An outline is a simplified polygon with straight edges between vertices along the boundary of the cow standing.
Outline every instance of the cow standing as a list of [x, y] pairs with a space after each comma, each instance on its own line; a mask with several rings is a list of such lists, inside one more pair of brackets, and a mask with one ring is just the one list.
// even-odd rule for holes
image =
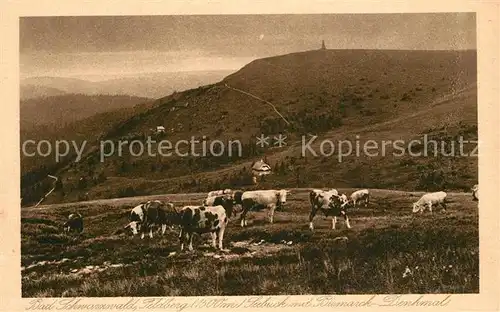
[[228, 195], [222, 195], [218, 196], [215, 196], [209, 197], [203, 201], [203, 205], [206, 206], [223, 206], [226, 212], [226, 214], [229, 218], [234, 215], [233, 209], [234, 205], [234, 200], [232, 196]]
[[334, 190], [327, 191], [317, 190], [311, 190], [309, 197], [311, 205], [311, 211], [309, 217], [309, 228], [314, 231], [313, 219], [319, 209], [324, 213], [325, 217], [332, 216], [332, 229], [336, 228], [337, 217], [344, 217], [345, 223], [347, 228], [351, 228], [348, 217], [346, 213], [346, 206], [344, 201], [341, 196], [338, 196]]
[[479, 199], [479, 188], [477, 183], [476, 185], [475, 185], [471, 188], [473, 200], [476, 201], [480, 200]]
[[286, 197], [289, 191], [285, 190], [260, 190], [256, 191], [246, 191], [241, 195], [242, 209], [240, 220], [241, 227], [247, 226], [246, 214], [251, 210], [256, 210], [264, 208], [270, 209], [268, 215], [270, 223], [273, 223], [274, 212], [276, 208], [281, 209], [286, 203]]
[[[180, 225], [181, 229], [179, 237], [180, 241], [180, 249], [184, 250], [184, 244], [188, 242], [188, 247], [191, 252], [193, 249], [192, 242], [194, 233], [202, 234], [205, 233], [211, 233], [212, 237], [212, 243], [214, 248], [223, 249], [223, 235], [228, 222], [228, 218], [224, 207], [220, 205], [216, 206], [186, 206], [182, 208], [178, 214], [178, 224]], [[216, 242], [218, 238], [218, 245]]]
[[81, 214], [79, 213], [73, 213], [68, 216], [68, 220], [63, 224], [63, 230], [65, 233], [69, 233], [73, 231], [79, 233], [83, 232], [83, 218]]
[[436, 205], [441, 205], [443, 209], [442, 211], [445, 212], [446, 210], [446, 201], [447, 193], [442, 191], [439, 192], [429, 193], [424, 194], [417, 202], [413, 203], [413, 210], [412, 208], [413, 213], [419, 212], [421, 213], [425, 210], [426, 206], [427, 206], [430, 213], [432, 213], [432, 207], [433, 205], [438, 206]]
[[169, 203], [165, 204], [164, 202], [158, 200], [154, 200], [139, 205], [133, 208], [130, 214], [129, 221], [130, 221], [125, 227], [125, 229], [130, 228], [132, 231], [133, 235], [137, 235], [140, 231], [141, 235], [142, 240], [149, 229], [149, 237], [153, 239], [153, 228], [156, 226], [161, 227], [162, 236], [165, 234], [167, 225], [172, 225], [176, 223], [177, 214], [174, 209], [173, 204]]
[[223, 195], [218, 195], [208, 196], [203, 202], [203, 206], [216, 206], [220, 205], [224, 207], [226, 211], [226, 215], [230, 218], [236, 216], [237, 211], [234, 208], [235, 205], [240, 205], [240, 207], [242, 203], [241, 198], [243, 191], [236, 191], [231, 193], [227, 193]]

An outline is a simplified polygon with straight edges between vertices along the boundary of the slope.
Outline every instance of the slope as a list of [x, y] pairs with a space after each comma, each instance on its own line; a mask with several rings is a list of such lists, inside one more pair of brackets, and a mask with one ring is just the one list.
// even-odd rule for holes
[[[220, 187], [246, 187], [248, 167], [255, 159], [266, 157], [276, 169], [275, 175], [267, 177], [259, 187], [343, 186], [362, 187], [396, 187], [410, 190], [438, 188], [463, 189], [477, 179], [477, 158], [453, 157], [421, 157], [410, 160], [406, 154], [399, 158], [389, 157], [360, 157], [352, 155], [339, 163], [337, 157], [302, 157], [300, 146], [302, 135], [311, 134], [332, 140], [347, 139], [354, 141], [357, 134], [361, 143], [369, 139], [379, 141], [400, 139], [406, 140], [428, 134], [435, 138], [456, 139], [460, 134], [472, 139], [477, 138], [476, 51], [397, 51], [363, 50], [327, 50], [302, 52], [256, 60], [217, 83], [174, 94], [158, 100], [151, 109], [133, 117], [110, 130], [105, 137], [110, 140], [133, 139], [145, 140], [152, 125], [163, 124], [167, 130], [166, 138], [172, 142], [191, 137], [226, 140], [240, 140], [243, 144], [243, 155], [239, 157], [225, 155], [218, 157], [135, 157], [126, 152], [121, 156], [110, 157], [101, 164], [98, 151], [89, 154], [85, 161], [65, 169], [61, 174], [66, 179], [84, 176], [105, 175], [105, 180], [67, 195], [62, 201], [73, 201], [84, 193], [90, 198], [105, 198], [130, 195], [188, 191], [202, 191]], [[283, 134], [287, 136], [287, 145], [280, 148], [261, 149], [255, 146], [255, 138], [263, 133], [270, 135]], [[234, 89], [252, 94], [273, 104], [289, 123], [284, 121], [270, 105]]]
[[27, 100], [37, 98], [61, 95], [65, 94], [65, 92], [56, 88], [37, 85], [27, 84], [22, 84], [20, 87], [20, 100]]
[[98, 95], [92, 96], [81, 94], [63, 94], [65, 95], [52, 96], [21, 101], [20, 106], [21, 128], [28, 128], [34, 125], [40, 125], [68, 123], [87, 118], [93, 115], [123, 108], [132, 107], [141, 103], [150, 101], [150, 99], [146, 98], [123, 95], [116, 95], [112, 96], [106, 95]]

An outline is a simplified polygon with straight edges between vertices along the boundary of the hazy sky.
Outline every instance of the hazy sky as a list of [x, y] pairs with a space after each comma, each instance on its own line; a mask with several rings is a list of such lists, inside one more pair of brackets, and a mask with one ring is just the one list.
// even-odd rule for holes
[[21, 76], [72, 76], [133, 74], [143, 72], [151, 72], [237, 69], [256, 58], [320, 48], [321, 40], [325, 40], [328, 49], [447, 49], [476, 49], [475, 13], [436, 13], [432, 14], [369, 14], [281, 15], [157, 16], [73, 17], [25, 17], [20, 20]]

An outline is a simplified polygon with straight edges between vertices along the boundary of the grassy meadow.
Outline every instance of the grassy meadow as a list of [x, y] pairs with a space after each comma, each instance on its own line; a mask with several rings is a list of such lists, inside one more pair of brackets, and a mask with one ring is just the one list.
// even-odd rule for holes
[[[314, 220], [315, 232], [308, 230], [309, 203], [307, 189], [295, 189], [289, 197], [285, 210], [275, 213], [275, 224], [269, 224], [265, 212], [249, 212], [249, 226], [241, 229], [237, 218], [231, 220], [224, 236], [224, 251], [215, 251], [209, 246], [210, 235], [195, 236], [194, 252], [179, 252], [178, 231], [171, 229], [163, 236], [156, 234], [153, 239], [129, 236], [120, 229], [126, 224], [130, 209], [145, 198], [127, 198], [55, 205], [21, 210], [22, 297], [50, 297], [73, 296], [97, 297], [118, 296], [182, 296], [346, 294], [479, 293], [479, 248], [477, 204], [468, 193], [449, 193], [448, 211], [444, 214], [437, 208], [432, 214], [412, 215], [411, 204], [423, 193], [381, 190], [371, 190], [371, 206], [350, 212], [351, 230], [345, 227], [343, 220], [338, 221], [336, 230], [331, 229], [331, 221], [318, 212]], [[75, 211], [80, 212], [84, 217], [85, 230], [80, 236], [62, 234], [62, 225], [68, 214]], [[185, 204], [201, 202], [204, 194], [159, 195], [154, 198], [171, 201], [178, 207]], [[352, 189], [339, 189], [341, 193]]]

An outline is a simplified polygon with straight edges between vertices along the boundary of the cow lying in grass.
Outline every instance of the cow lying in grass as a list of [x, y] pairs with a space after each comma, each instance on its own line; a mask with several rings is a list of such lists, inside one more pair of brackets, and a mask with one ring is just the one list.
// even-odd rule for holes
[[81, 233], [83, 230], [83, 218], [81, 214], [79, 213], [73, 213], [68, 216], [68, 220], [63, 224], [63, 231], [68, 234], [71, 232]]
[[336, 228], [337, 217], [344, 217], [345, 223], [347, 228], [351, 228], [348, 217], [346, 213], [346, 208], [347, 206], [341, 196], [338, 196], [334, 190], [325, 191], [319, 190], [311, 190], [309, 197], [311, 205], [311, 210], [309, 218], [309, 229], [314, 230], [313, 220], [318, 210], [322, 211], [326, 217], [331, 216], [332, 218], [332, 229]]
[[[202, 234], [205, 233], [211, 233], [212, 237], [212, 243], [214, 248], [223, 249], [223, 235], [228, 222], [228, 218], [226, 214], [226, 211], [223, 206], [218, 205], [216, 206], [184, 206], [178, 213], [178, 220], [181, 230], [179, 235], [180, 243], [180, 249], [184, 250], [184, 244], [188, 242], [188, 247], [191, 252], [193, 249], [192, 242], [194, 233]], [[215, 242], [218, 238], [218, 244]]]
[[417, 213], [418, 212], [422, 213], [425, 210], [426, 206], [427, 206], [430, 213], [432, 213], [432, 206], [435, 205], [433, 206], [441, 205], [443, 209], [442, 211], [445, 212], [446, 210], [446, 201], [447, 193], [442, 191], [439, 192], [429, 193], [424, 194], [417, 202], [413, 203], [413, 210], [412, 208], [413, 213]]
[[162, 235], [164, 235], [166, 230], [167, 225], [172, 225], [176, 223], [177, 214], [174, 209], [173, 204], [169, 203], [165, 204], [164, 202], [158, 200], [150, 201], [134, 207], [130, 213], [129, 220], [130, 221], [125, 227], [125, 229], [131, 228], [133, 235], [141, 234], [141, 238], [142, 240], [149, 229], [149, 237], [153, 239], [153, 227], [161, 227]]

